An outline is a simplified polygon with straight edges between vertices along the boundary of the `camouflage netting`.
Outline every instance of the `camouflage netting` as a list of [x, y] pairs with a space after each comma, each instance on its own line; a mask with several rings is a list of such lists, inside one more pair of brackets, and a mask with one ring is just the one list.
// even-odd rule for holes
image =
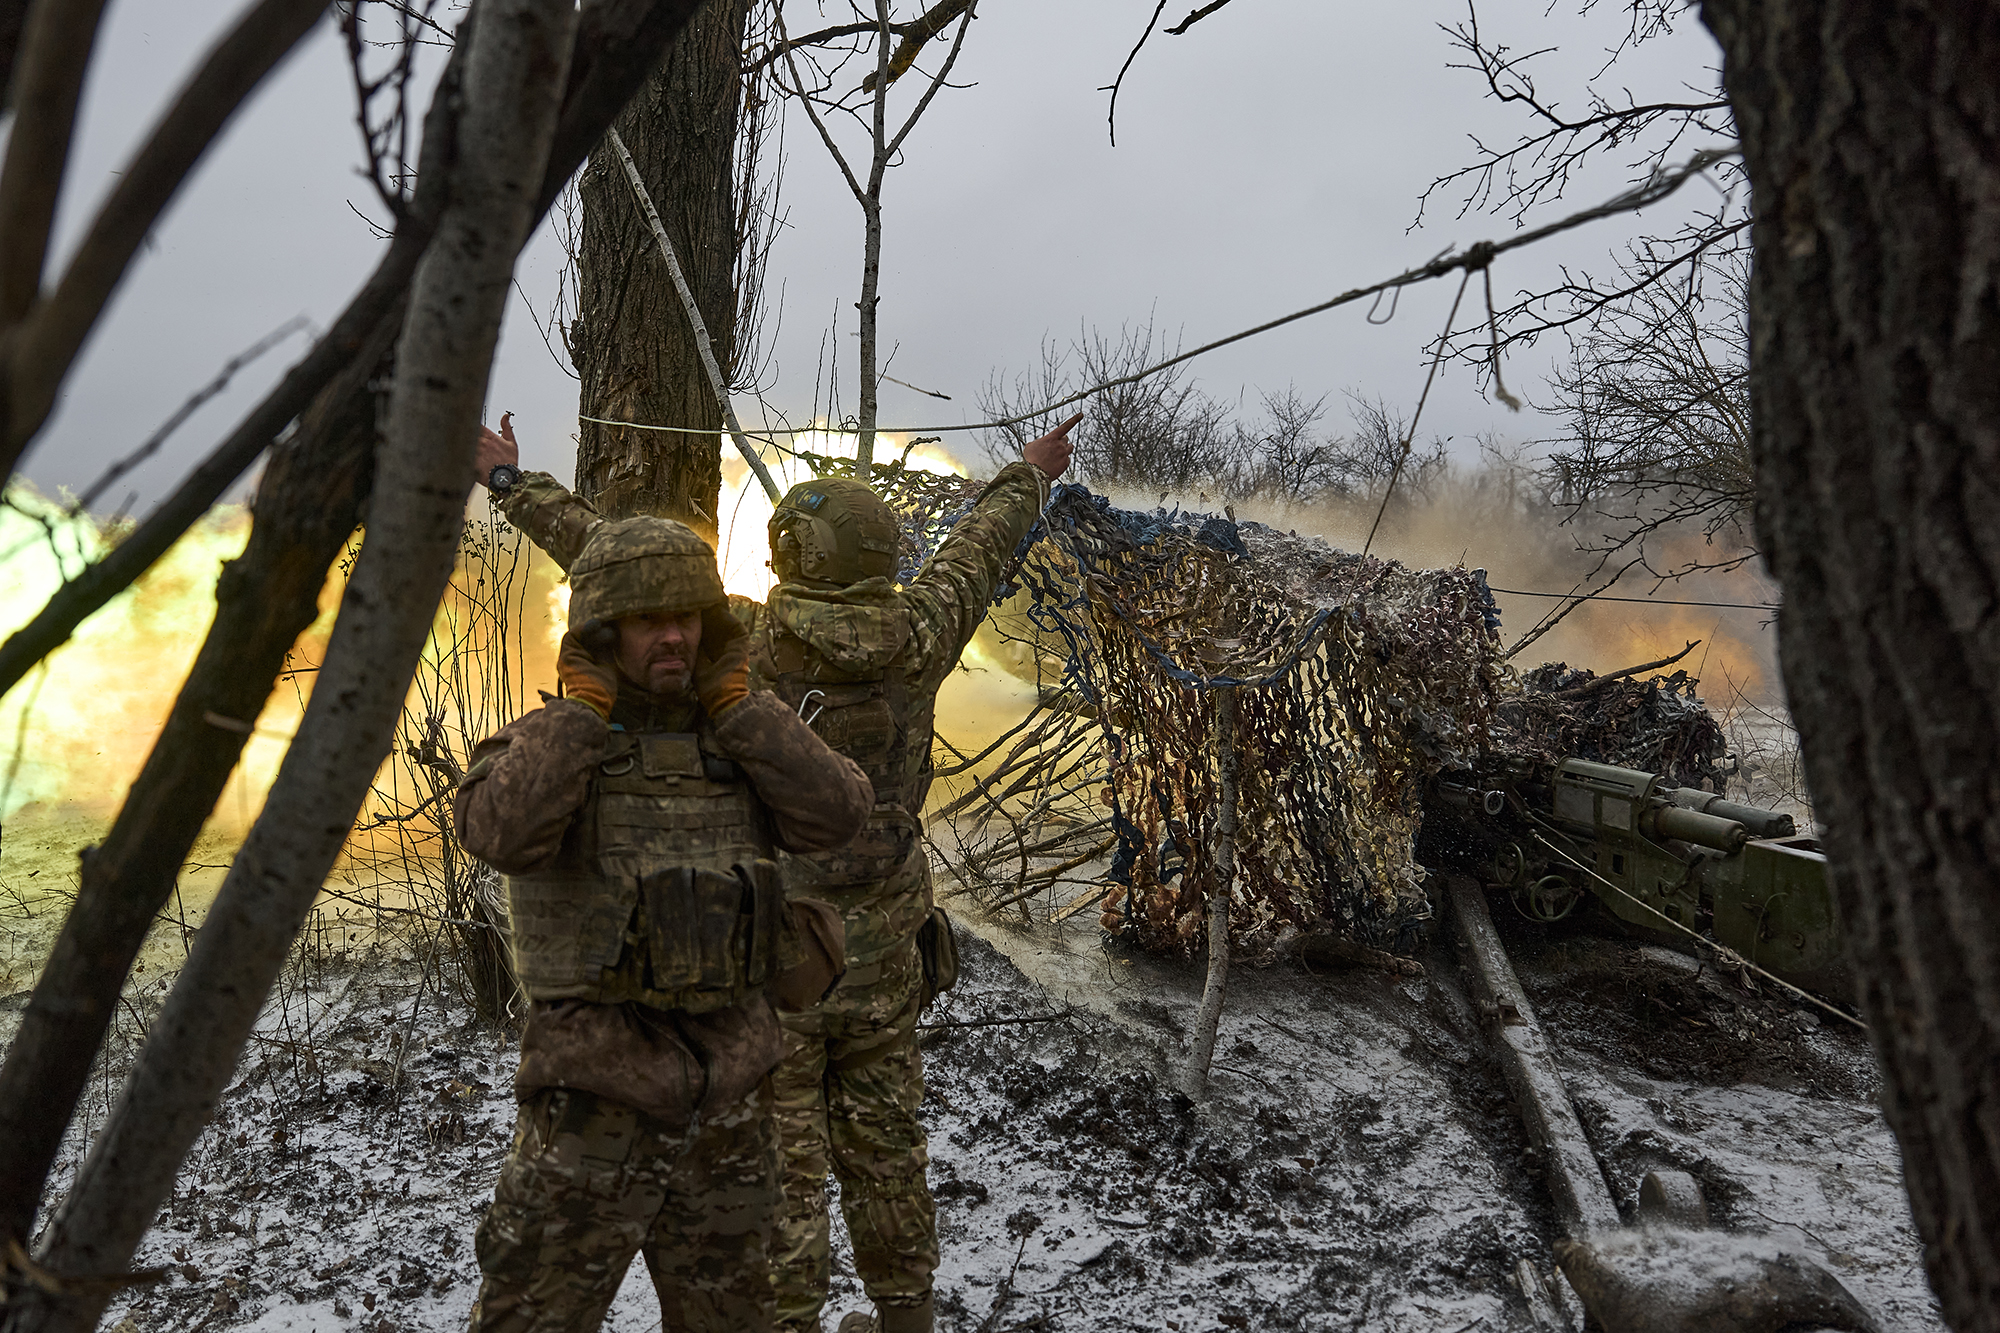
[[1574, 757], [1662, 774], [1669, 784], [1724, 791], [1726, 741], [1721, 726], [1694, 691], [1699, 682], [1684, 670], [1646, 680], [1629, 677], [1598, 677], [1588, 670], [1551, 662], [1521, 676], [1522, 691], [1501, 703], [1494, 727], [1494, 747], [1507, 753], [1547, 762]]
[[1192, 954], [1200, 945], [1219, 766], [1214, 740], [1217, 689], [1234, 689], [1240, 794], [1232, 936], [1253, 953], [1295, 932], [1332, 929], [1362, 942], [1393, 948], [1429, 916], [1421, 869], [1411, 857], [1425, 781], [1441, 767], [1462, 762], [1485, 744], [1502, 672], [1480, 575], [1465, 569], [1418, 571], [1226, 518], [1121, 512], [1079, 486], [1060, 486], [1019, 572], [1035, 623], [1065, 644], [1069, 679], [1103, 726], [1109, 803], [1118, 840], [1107, 913], [1145, 948]]
[[[1120, 510], [1082, 486], [1060, 485], [1018, 557], [1002, 602], [1032, 624], [1018, 635], [1043, 666], [1045, 721], [1014, 746], [1000, 770], [939, 807], [938, 816], [1001, 828], [1001, 836], [953, 868], [991, 903], [1008, 904], [1063, 883], [1086, 885], [1071, 907], [1100, 906], [1105, 924], [1152, 951], [1192, 955], [1201, 951], [1220, 775], [1215, 740], [1217, 690], [1234, 690], [1240, 793], [1231, 939], [1249, 957], [1271, 951], [1292, 934], [1329, 931], [1378, 948], [1409, 949], [1431, 913], [1414, 849], [1427, 781], [1441, 769], [1474, 767], [1497, 752], [1542, 760], [1572, 755], [1668, 772], [1680, 783], [1720, 778], [1721, 733], [1685, 678], [1601, 680], [1558, 664], [1518, 678], [1501, 661], [1497, 612], [1480, 570], [1414, 570], [1251, 523], [1211, 515]], [[914, 572], [977, 498], [981, 483], [912, 469], [877, 467], [873, 482], [904, 521], [904, 576]], [[1058, 873], [1109, 856], [1109, 869], [1077, 882]], [[951, 752], [939, 775], [967, 774], [977, 759]], [[1050, 872], [1029, 868], [1082, 849]], [[981, 876], [979, 860], [1003, 873]]]

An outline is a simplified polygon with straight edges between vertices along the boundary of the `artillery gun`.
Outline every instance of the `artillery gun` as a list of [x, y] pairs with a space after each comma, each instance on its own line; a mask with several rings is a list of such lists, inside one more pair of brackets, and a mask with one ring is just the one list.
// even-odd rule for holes
[[1799, 835], [1792, 816], [1687, 786], [1669, 787], [1660, 774], [1568, 757], [1551, 765], [1497, 758], [1479, 771], [1446, 771], [1431, 781], [1418, 857], [1427, 864], [1456, 871], [1504, 889], [1518, 912], [1537, 923], [1557, 923], [1591, 904], [1627, 931], [1683, 945], [1691, 936], [1714, 942], [1792, 985], [1851, 1004], [1854, 990], [1845, 963], [1823, 855], [1815, 838]]

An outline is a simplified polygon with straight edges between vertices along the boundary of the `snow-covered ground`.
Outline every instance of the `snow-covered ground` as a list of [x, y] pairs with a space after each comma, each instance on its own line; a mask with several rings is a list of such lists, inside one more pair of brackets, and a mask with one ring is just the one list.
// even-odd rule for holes
[[[1446, 951], [1433, 951], [1422, 976], [1314, 971], [1297, 962], [1232, 974], [1209, 1099], [1198, 1107], [1173, 1090], [1201, 985], [1199, 972], [1108, 948], [1092, 924], [1030, 925], [968, 922], [962, 984], [929, 1016], [927, 1116], [944, 1241], [939, 1327], [957, 1333], [1041, 1330], [1503, 1330], [1535, 1328], [1516, 1277], [1522, 1260], [1548, 1276], [1554, 1227], [1533, 1158]], [[440, 1330], [462, 1328], [477, 1282], [471, 1239], [511, 1135], [514, 1045], [409, 960], [377, 953], [293, 970], [138, 1260], [166, 1274], [114, 1306], [109, 1323], [125, 1330]], [[1904, 1201], [1895, 1146], [1873, 1106], [1873, 1065], [1859, 1033], [1823, 1027], [1789, 1007], [1742, 994], [1665, 951], [1571, 937], [1555, 940], [1503, 921], [1525, 983], [1558, 1045], [1569, 1086], [1622, 1205], [1647, 1169], [1673, 1165], [1701, 1180], [1719, 1223], [1774, 1234], [1820, 1259], [1893, 1329], [1938, 1329]], [[635, 1333], [659, 1326], [648, 1282], [632, 1273], [605, 1327]], [[827, 1324], [865, 1301], [841, 1254]], [[100, 1092], [69, 1139], [66, 1175], [103, 1113]]]

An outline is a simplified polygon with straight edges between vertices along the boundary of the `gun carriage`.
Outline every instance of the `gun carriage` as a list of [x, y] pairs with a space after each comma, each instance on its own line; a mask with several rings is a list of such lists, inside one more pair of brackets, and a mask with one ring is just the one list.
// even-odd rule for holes
[[1547, 765], [1490, 754], [1481, 769], [1442, 772], [1431, 783], [1417, 857], [1426, 864], [1459, 871], [1503, 889], [1517, 911], [1529, 920], [1550, 924], [1581, 915], [1678, 946], [1700, 936], [1793, 985], [1850, 1003], [1852, 997], [1820, 844], [1798, 832], [1790, 814], [1737, 802], [1690, 785], [1673, 786], [1659, 774], [1571, 757]]

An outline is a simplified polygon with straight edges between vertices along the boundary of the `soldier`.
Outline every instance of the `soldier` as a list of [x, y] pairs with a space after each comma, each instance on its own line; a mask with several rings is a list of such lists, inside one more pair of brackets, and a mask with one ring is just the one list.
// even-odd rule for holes
[[[784, 863], [787, 890], [837, 904], [845, 919], [848, 970], [833, 993], [810, 1012], [784, 1015], [786, 1053], [775, 1078], [787, 1211], [773, 1253], [779, 1329], [817, 1332], [831, 1272], [825, 1178], [830, 1163], [838, 1181], [858, 1270], [877, 1318], [850, 1315], [841, 1333], [874, 1327], [885, 1333], [925, 1333], [933, 1327], [932, 1274], [938, 1262], [935, 1208], [926, 1183], [927, 1144], [916, 1114], [924, 1093], [914, 1029], [950, 934], [934, 905], [918, 820], [929, 788], [934, 697], [980, 623], [1011, 555], [1029, 531], [1073, 452], [1067, 436], [1081, 414], [1024, 447], [1024, 461], [1004, 467], [910, 586], [896, 587], [898, 529], [893, 513], [869, 487], [851, 479], [823, 479], [796, 485], [779, 504], [770, 525], [772, 564], [780, 580], [764, 608], [749, 606], [758, 674], [835, 748], [860, 762], [874, 784], [877, 803], [861, 836], [838, 852], [790, 857]], [[595, 511], [545, 474], [520, 474], [508, 419], [499, 434], [482, 430], [479, 456], [502, 512], [563, 564], [601, 521]]]
[[562, 640], [557, 670], [565, 692], [479, 745], [455, 801], [456, 826], [465, 848], [506, 875], [515, 967], [531, 1004], [514, 1088], [520, 1107], [514, 1142], [475, 1245], [484, 1278], [471, 1320], [476, 1333], [597, 1329], [635, 1252], [645, 1255], [668, 1330], [767, 1330], [774, 1316], [767, 1247], [781, 1208], [771, 1075], [784, 1040], [766, 990], [793, 990], [792, 1003], [812, 1004], [836, 977], [838, 941], [800, 931], [777, 874], [776, 852], [814, 853], [845, 844], [866, 822], [874, 797], [858, 766], [827, 748], [778, 698], [748, 687], [748, 636], [727, 608], [711, 548], [683, 525], [655, 517], [598, 524], [572, 565], [571, 631]]

